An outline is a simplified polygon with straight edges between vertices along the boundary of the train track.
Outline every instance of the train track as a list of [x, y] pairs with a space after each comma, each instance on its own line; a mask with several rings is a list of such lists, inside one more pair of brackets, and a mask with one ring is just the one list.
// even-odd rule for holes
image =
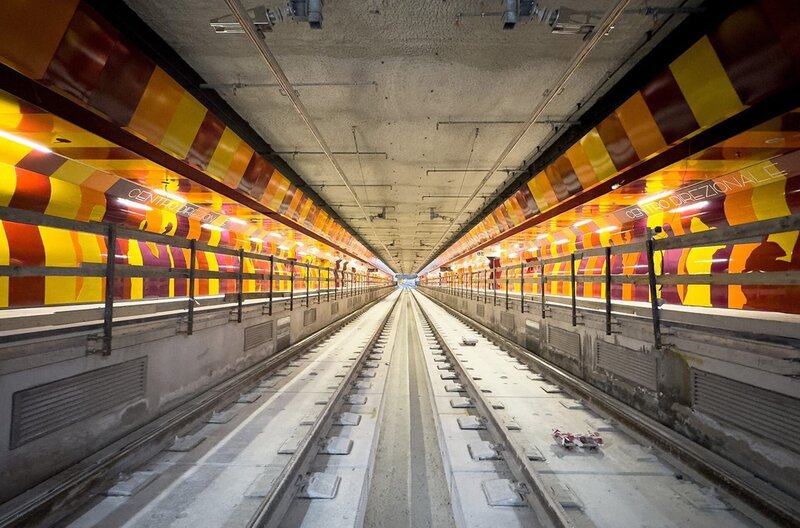
[[294, 344], [217, 385], [139, 429], [127, 435], [93, 455], [69, 468], [0, 506], [0, 528], [23, 526], [40, 526], [49, 525], [82, 506], [87, 500], [108, 487], [118, 476], [139, 466], [175, 442], [177, 437], [189, 430], [220, 409], [224, 409], [259, 382], [291, 361], [337, 333], [382, 300], [378, 299], [322, 330]]
[[617, 400], [573, 375], [537, 356], [518, 344], [465, 316], [433, 298], [424, 295], [426, 303], [436, 307], [463, 328], [465, 332], [471, 332], [493, 344], [523, 365], [541, 375], [543, 381], [577, 398], [580, 404], [588, 407], [634, 438], [642, 445], [650, 446], [676, 470], [676, 476], [682, 479], [689, 475], [695, 480], [720, 489], [725, 504], [716, 502], [716, 497], [706, 497], [712, 505], [709, 509], [730, 509], [734, 506], [757, 524], [787, 526], [800, 525], [800, 509], [797, 501], [720, 456], [682, 437], [677, 433]]
[[[64, 520], [66, 526], [169, 526], [232, 525], [253, 528], [285, 526], [321, 527], [425, 524], [469, 528], [490, 524], [525, 527], [708, 526], [747, 527], [774, 523], [739, 503], [736, 496], [714, 490], [702, 474], [686, 470], [662, 438], [657, 440], [626, 424], [629, 418], [603, 406], [604, 397], [510, 342], [417, 292], [394, 295], [356, 314], [311, 343], [287, 352], [277, 372], [274, 365], [247, 379], [253, 397], [229, 425], [203, 425], [210, 439], [186, 454], [162, 452], [140, 466], [136, 471], [158, 479], [131, 497], [98, 496], [92, 504]], [[593, 447], [564, 445], [551, 432], [563, 427], [576, 433], [599, 430], [605, 443]], [[404, 409], [416, 405], [431, 415], [429, 421], [405, 417]], [[413, 439], [421, 426], [435, 439], [432, 446]], [[438, 474], [426, 459], [440, 457], [443, 469]], [[411, 442], [392, 442], [391, 435], [410, 435]], [[449, 511], [426, 518], [426, 507]], [[378, 449], [403, 445], [390, 457]], [[243, 384], [224, 392], [238, 396]], [[27, 516], [28, 525], [47, 517]], [[91, 488], [85, 485], [71, 490], [97, 489], [100, 479]], [[385, 486], [398, 476], [400, 487]], [[436, 494], [448, 496], [446, 501], [433, 501]]]

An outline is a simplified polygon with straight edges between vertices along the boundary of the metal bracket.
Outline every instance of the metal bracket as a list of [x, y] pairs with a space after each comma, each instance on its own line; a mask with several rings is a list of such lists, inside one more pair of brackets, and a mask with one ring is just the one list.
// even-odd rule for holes
[[86, 354], [103, 354], [105, 350], [105, 340], [103, 335], [99, 334], [91, 334], [87, 336], [86, 349]]

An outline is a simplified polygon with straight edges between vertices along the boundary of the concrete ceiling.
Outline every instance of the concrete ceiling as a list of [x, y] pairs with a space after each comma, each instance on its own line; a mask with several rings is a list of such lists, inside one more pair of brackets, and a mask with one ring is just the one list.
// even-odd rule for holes
[[[279, 24], [265, 39], [292, 83], [348, 83], [353, 85], [296, 87], [300, 96], [334, 152], [361, 153], [336, 156], [371, 216], [386, 208], [386, 219], [373, 218], [374, 233], [329, 163], [320, 150], [297, 113], [276, 87], [253, 86], [234, 89], [230, 84], [275, 84], [250, 42], [242, 34], [215, 34], [209, 24], [210, 19], [229, 14], [222, 0], [126, 0], [128, 4], [237, 110], [325, 201], [378, 252], [378, 256], [398, 273], [414, 273], [445, 247], [431, 248], [446, 233], [445, 241], [485, 205], [521, 169], [562, 131], [548, 124], [535, 124], [502, 165], [507, 171], [496, 172], [456, 224], [450, 222], [486, 173], [474, 170], [490, 168], [521, 125], [517, 124], [440, 124], [449, 121], [524, 121], [584, 41], [581, 36], [552, 34], [549, 27], [536, 21], [518, 25], [514, 31], [503, 31], [499, 16], [457, 16], [499, 10], [500, 2], [433, 0], [330, 0], [325, 3], [323, 30], [310, 30], [306, 24], [289, 21]], [[654, 18], [627, 11], [545, 113], [554, 120], [579, 119], [578, 102], [583, 107], [610, 88], [614, 81], [674, 26], [682, 16]], [[544, 6], [604, 12], [614, 3], [608, 0], [541, 2]], [[671, 7], [684, 3], [678, 0], [660, 0], [658, 6]], [[645, 44], [645, 33], [659, 27], [654, 38]], [[277, 8], [285, 4], [279, 0], [261, 4]], [[633, 8], [654, 4], [634, 1]], [[431, 218], [431, 208], [442, 217]], [[260, 4], [245, 1], [246, 8]]]

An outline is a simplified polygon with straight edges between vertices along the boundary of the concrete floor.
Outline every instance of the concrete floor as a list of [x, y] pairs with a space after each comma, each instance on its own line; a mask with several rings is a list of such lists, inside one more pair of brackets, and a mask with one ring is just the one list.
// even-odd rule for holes
[[365, 527], [437, 526], [446, 528], [455, 526], [437, 436], [421, 346], [410, 307], [410, 295], [406, 295], [400, 308], [394, 358], [390, 366], [384, 398], [386, 407], [381, 424], [380, 438], [369, 491], [365, 521]]

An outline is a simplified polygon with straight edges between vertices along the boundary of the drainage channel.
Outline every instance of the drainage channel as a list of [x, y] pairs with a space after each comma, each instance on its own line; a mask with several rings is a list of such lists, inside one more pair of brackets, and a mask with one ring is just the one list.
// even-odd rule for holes
[[[487, 430], [492, 436], [491, 441], [468, 445], [473, 458], [503, 458], [514, 471], [514, 480], [496, 488], [507, 494], [509, 489], [519, 492], [522, 499], [542, 498], [558, 516], [540, 516], [540, 521], [557, 526], [601, 527], [650, 526], [744, 527], [758, 525], [735, 507], [729, 497], [704, 480], [694, 480], [670, 463], [671, 459], [655, 447], [626, 432], [618, 423], [599, 413], [583, 401], [572, 397], [563, 385], [551, 382], [522, 358], [492, 341], [427, 297], [415, 292], [414, 296], [447, 360], [452, 363], [459, 382], [454, 381], [454, 389], [467, 392], [462, 404], [475, 407], [476, 415], [459, 417], [459, 426]], [[493, 491], [484, 486], [487, 497]]]
[[276, 526], [295, 494], [302, 490], [314, 491], [325, 484], [325, 475], [309, 475], [306, 470], [309, 454], [319, 449], [341, 450], [342, 441], [325, 436], [332, 423], [347, 423], [353, 416], [338, 412], [345, 397], [349, 397], [352, 385], [364, 382], [356, 377], [367, 366], [367, 354], [377, 342], [399, 296], [395, 292], [294, 358], [280, 370], [272, 371], [249, 392], [243, 394], [230, 406], [212, 414], [200, 428], [176, 439], [170, 447], [122, 478], [89, 505], [60, 525], [75, 527], [102, 526], [192, 527], [203, 526]]

